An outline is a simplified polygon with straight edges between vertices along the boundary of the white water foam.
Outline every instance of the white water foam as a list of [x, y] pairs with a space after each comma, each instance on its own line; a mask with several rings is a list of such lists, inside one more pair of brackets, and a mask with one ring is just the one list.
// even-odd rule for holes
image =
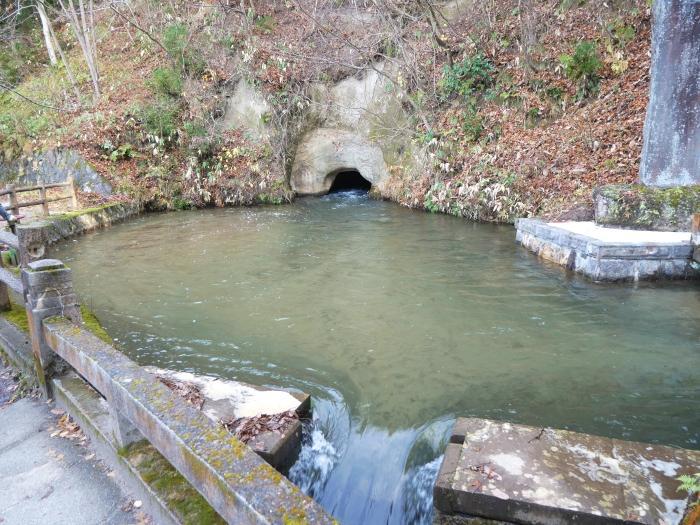
[[304, 493], [312, 497], [320, 493], [338, 460], [339, 454], [336, 448], [326, 438], [322, 430], [314, 424], [306, 435], [297, 461], [290, 470], [289, 475], [290, 480], [302, 489]]
[[404, 507], [404, 515], [405, 523], [416, 525], [429, 525], [432, 523], [433, 511], [433, 488], [440, 467], [442, 462], [443, 456], [439, 456], [430, 462], [415, 468], [408, 472], [405, 479], [403, 491]]

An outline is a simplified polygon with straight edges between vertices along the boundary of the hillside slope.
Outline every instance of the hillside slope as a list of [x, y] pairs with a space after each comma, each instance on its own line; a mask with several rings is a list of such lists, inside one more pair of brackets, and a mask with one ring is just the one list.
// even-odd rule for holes
[[[65, 48], [82, 96], [76, 99], [63, 66], [48, 66], [36, 20], [26, 22], [21, 58], [25, 61], [11, 89], [0, 94], [0, 144], [5, 163], [57, 146], [78, 150], [124, 198], [139, 199], [152, 209], [286, 202], [293, 198], [288, 179], [300, 137], [315, 125], [318, 88], [376, 72], [405, 116], [373, 130], [375, 140], [395, 143], [398, 153], [410, 148], [416, 161], [400, 156], [386, 160], [390, 174], [381, 195], [406, 206], [460, 215], [474, 220], [511, 221], [518, 216], [585, 217], [591, 214], [591, 190], [598, 185], [634, 181], [638, 171], [649, 78], [650, 15], [647, 0], [605, 2], [590, 0], [494, 0], [487, 2], [366, 2], [256, 1], [241, 7], [225, 1], [211, 5], [143, 0], [133, 3], [132, 10], [100, 9], [97, 14], [97, 56], [103, 93], [97, 103], [90, 100], [87, 69], [69, 27], [56, 16], [56, 31]], [[230, 100], [244, 80], [265, 109], [249, 126], [232, 126]], [[3, 76], [18, 56], [17, 48], [2, 44]], [[260, 136], [250, 132], [250, 127], [268, 130]], [[86, 202], [99, 200], [97, 196], [83, 195]]]

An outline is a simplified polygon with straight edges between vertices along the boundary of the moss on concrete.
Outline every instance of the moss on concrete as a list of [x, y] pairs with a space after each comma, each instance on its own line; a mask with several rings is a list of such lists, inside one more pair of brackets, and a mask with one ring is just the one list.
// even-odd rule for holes
[[641, 229], [648, 229], [664, 231], [689, 231], [691, 218], [694, 213], [700, 213], [700, 186], [692, 186], [665, 188], [653, 188], [642, 185], [611, 185], [597, 188], [593, 194], [596, 201], [596, 222], [605, 225], [613, 225]]
[[131, 445], [122, 451], [125, 458], [138, 472], [143, 479], [181, 520], [183, 524], [206, 525], [224, 524], [224, 521], [205, 500], [165, 458], [151, 445], [144, 440]]
[[[88, 309], [84, 304], [80, 308], [83, 319], [85, 328], [104, 342], [112, 344], [113, 340], [102, 326], [94, 313]], [[29, 322], [25, 308], [14, 303], [11, 303], [11, 310], [0, 313], [6, 319], [25, 332], [29, 333]]]
[[25, 332], [29, 332], [29, 325], [27, 316], [25, 308], [18, 305], [14, 303], [11, 303], [11, 309], [0, 313], [4, 318]]
[[96, 315], [83, 304], [80, 308], [85, 328], [103, 341], [109, 344], [113, 344], [113, 340], [109, 335], [100, 322]]
[[18, 259], [17, 249], [11, 248], [1, 253], [3, 266], [13, 272], [17, 269]]
[[56, 215], [53, 215], [49, 218], [52, 220], [69, 220], [79, 216], [90, 214], [97, 213], [109, 208], [116, 206], [120, 206], [122, 203], [110, 203], [101, 206], [77, 210], [71, 211]]

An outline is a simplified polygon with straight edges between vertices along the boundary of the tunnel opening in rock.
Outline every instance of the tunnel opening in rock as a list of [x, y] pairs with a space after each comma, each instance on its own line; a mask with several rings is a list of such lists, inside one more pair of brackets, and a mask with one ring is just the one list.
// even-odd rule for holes
[[329, 193], [335, 193], [351, 191], [358, 191], [356, 190], [367, 192], [371, 189], [371, 183], [361, 175], [359, 171], [355, 170], [344, 170], [337, 173], [330, 188]]

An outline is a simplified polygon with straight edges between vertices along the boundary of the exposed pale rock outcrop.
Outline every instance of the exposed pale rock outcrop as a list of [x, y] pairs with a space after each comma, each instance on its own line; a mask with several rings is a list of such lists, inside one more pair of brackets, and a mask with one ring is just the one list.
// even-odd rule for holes
[[321, 128], [313, 131], [305, 136], [297, 150], [290, 178], [292, 190], [303, 195], [327, 194], [338, 172], [349, 170], [357, 170], [367, 180], [381, 191], [382, 182], [386, 180], [388, 173], [381, 148], [357, 134], [337, 129]]

